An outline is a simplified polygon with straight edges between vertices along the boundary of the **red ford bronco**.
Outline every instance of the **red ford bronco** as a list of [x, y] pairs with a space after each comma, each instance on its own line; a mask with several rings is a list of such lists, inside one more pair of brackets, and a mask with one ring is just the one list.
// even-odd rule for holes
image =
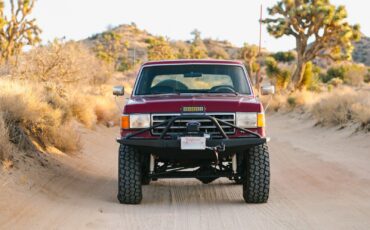
[[[178, 60], [174, 61], [158, 61], [144, 63], [140, 70], [131, 96], [124, 108], [121, 120], [121, 137], [116, 140], [120, 145], [119, 149], [118, 188], [118, 199], [121, 203], [130, 204], [139, 204], [142, 199], [142, 185], [147, 185], [152, 181], [164, 178], [195, 178], [205, 184], [210, 183], [220, 177], [226, 177], [243, 186], [243, 197], [246, 203], [262, 203], [267, 202], [269, 194], [270, 173], [268, 148], [266, 142], [264, 109], [254, 94], [244, 66], [238, 61], [204, 60]], [[114, 95], [121, 96], [125, 93], [122, 86], [116, 86], [113, 91]], [[262, 94], [273, 93], [274, 87], [262, 87]]]

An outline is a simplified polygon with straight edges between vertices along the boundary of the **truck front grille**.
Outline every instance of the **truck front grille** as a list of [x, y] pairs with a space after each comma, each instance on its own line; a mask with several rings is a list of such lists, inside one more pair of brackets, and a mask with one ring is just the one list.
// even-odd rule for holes
[[[181, 134], [185, 132], [187, 123], [195, 120], [187, 119], [179, 119], [181, 120], [176, 120], [170, 128], [167, 134], [172, 135]], [[197, 119], [196, 121], [200, 122], [201, 126], [200, 127], [200, 131], [206, 133], [214, 135], [220, 134], [218, 130], [212, 121], [205, 119]], [[235, 113], [208, 113], [205, 115], [208, 115], [224, 121], [235, 125]], [[152, 125], [157, 125], [167, 120], [180, 115], [181, 114], [152, 114], [152, 120], [151, 118]], [[224, 130], [226, 134], [235, 134], [235, 129], [229, 126], [220, 124]], [[160, 126], [152, 130], [152, 135], [159, 135], [165, 130], [165, 124], [164, 126]]]

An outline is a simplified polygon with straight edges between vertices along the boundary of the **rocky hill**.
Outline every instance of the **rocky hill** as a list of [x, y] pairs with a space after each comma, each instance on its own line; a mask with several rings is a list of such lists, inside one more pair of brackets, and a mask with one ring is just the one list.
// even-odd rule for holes
[[[125, 24], [109, 29], [102, 33], [96, 34], [82, 41], [84, 43], [95, 49], [100, 46], [105, 46], [104, 50], [111, 50], [117, 53], [118, 56], [113, 56], [112, 58], [131, 66], [148, 60], [148, 47], [151, 39], [158, 39], [159, 37], [139, 28], [133, 23], [131, 24]], [[218, 59], [240, 59], [241, 47], [238, 47], [225, 40], [222, 41], [209, 38], [201, 38], [202, 45], [206, 50], [207, 57]], [[370, 66], [370, 38], [363, 35], [362, 39], [360, 41], [355, 43], [355, 49], [353, 53], [353, 61]], [[173, 40], [166, 38], [169, 44], [177, 54], [183, 53], [184, 51], [189, 52], [192, 42], [191, 40]], [[263, 48], [263, 53], [267, 54], [270, 52], [264, 49]], [[177, 58], [189, 58], [178, 55]], [[109, 54], [101, 54], [103, 55], [103, 57], [111, 55]]]
[[367, 36], [363, 35], [360, 41], [355, 43], [355, 49], [352, 56], [353, 56], [353, 60], [356, 62], [366, 64], [364, 65], [370, 66], [370, 37], [365, 37]]
[[[84, 43], [93, 48], [99, 45], [103, 45], [110, 49], [114, 48], [120, 50], [121, 45], [122, 51], [125, 50], [125, 55], [129, 63], [147, 61], [147, 47], [148, 49], [150, 39], [160, 38], [144, 30], [139, 29], [135, 24], [125, 24], [109, 29], [102, 33], [96, 34], [82, 41]], [[211, 58], [238, 59], [240, 55], [240, 47], [235, 46], [227, 41], [222, 41], [209, 38], [202, 39], [208, 55]], [[189, 50], [192, 42], [191, 40], [184, 41], [167, 39], [172, 48], [176, 51], [185, 49]]]

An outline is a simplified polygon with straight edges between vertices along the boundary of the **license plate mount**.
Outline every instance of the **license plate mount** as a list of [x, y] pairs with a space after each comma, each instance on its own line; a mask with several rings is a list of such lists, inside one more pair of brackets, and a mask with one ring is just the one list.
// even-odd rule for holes
[[204, 137], [181, 137], [181, 149], [184, 150], [205, 150], [206, 148], [206, 138]]

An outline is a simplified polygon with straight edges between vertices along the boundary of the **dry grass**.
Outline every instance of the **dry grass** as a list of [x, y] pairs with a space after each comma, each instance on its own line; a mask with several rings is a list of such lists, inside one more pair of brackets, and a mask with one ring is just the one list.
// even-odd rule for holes
[[8, 157], [14, 153], [14, 148], [9, 139], [9, 132], [6, 124], [3, 118], [3, 116], [0, 112], [0, 162], [3, 161], [4, 161], [9, 158]]
[[323, 125], [337, 125], [344, 126], [351, 122], [358, 124], [363, 128], [369, 130], [370, 126], [370, 92], [363, 90], [357, 90], [357, 91], [352, 88], [346, 87], [342, 87], [334, 90], [333, 92], [324, 94], [320, 101], [313, 106], [311, 111], [314, 116], [319, 123]]
[[307, 91], [297, 91], [291, 94], [277, 94], [272, 97], [262, 97], [262, 101], [265, 106], [268, 104], [268, 112], [276, 112], [280, 111], [284, 112], [297, 111], [310, 113], [317, 121], [317, 123], [326, 126], [345, 126], [348, 124], [354, 124], [358, 125], [360, 129], [370, 131], [370, 90], [362, 88], [358, 89], [343, 86], [339, 86], [331, 91], [322, 93], [318, 93]]
[[263, 96], [262, 99], [263, 104], [266, 105], [268, 104], [268, 110], [275, 112], [282, 111], [289, 111], [293, 109], [299, 108], [304, 110], [308, 110], [318, 101], [320, 97], [318, 93], [313, 92], [304, 90], [300, 91], [297, 91], [293, 93], [289, 94], [276, 94], [271, 97], [272, 96]]
[[[89, 86], [83, 91], [81, 86], [78, 91], [70, 87], [60, 87], [51, 83], [45, 84], [36, 84], [26, 81], [1, 79], [0, 82], [0, 102], [1, 106], [0, 111], [3, 115], [3, 129], [10, 131], [8, 133], [2, 132], [2, 138], [1, 146], [3, 143], [9, 143], [9, 139], [18, 146], [21, 150], [28, 150], [40, 147], [44, 149], [51, 146], [56, 148], [64, 152], [74, 152], [80, 149], [80, 144], [78, 131], [74, 122], [76, 120], [88, 128], [93, 128], [99, 122], [106, 123], [112, 120], [117, 120], [118, 114], [114, 108], [114, 101], [107, 99], [103, 95], [96, 92], [93, 87]], [[8, 141], [5, 140], [8, 136]]]
[[45, 46], [39, 47], [31, 50], [30, 52], [24, 53], [18, 57], [17, 65], [10, 68], [12, 77], [43, 82], [57, 82], [67, 84], [85, 83], [96, 85], [107, 82], [112, 77], [113, 67], [101, 61], [86, 47], [83, 44], [74, 42], [65, 42], [55, 41]]
[[7, 160], [3, 160], [2, 163], [2, 167], [4, 171], [9, 171], [14, 166], [13, 161], [9, 160], [11, 159], [5, 159]]

